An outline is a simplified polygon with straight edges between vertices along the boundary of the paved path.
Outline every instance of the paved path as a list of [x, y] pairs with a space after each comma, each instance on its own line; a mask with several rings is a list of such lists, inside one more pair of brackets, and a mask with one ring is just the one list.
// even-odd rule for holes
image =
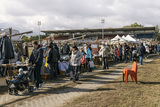
[[[81, 79], [82, 78], [80, 82], [75, 83], [67, 81], [69, 79], [67, 78], [66, 78], [56, 83], [46, 83], [40, 90], [35, 92], [32, 94], [30, 94], [26, 92], [21, 93], [21, 95], [19, 96], [13, 96], [6, 94], [0, 96], [0, 104], [1, 106], [16, 107], [58, 107], [63, 106], [63, 104], [70, 101], [70, 100], [78, 97], [92, 91], [97, 91], [97, 89], [105, 84], [109, 81], [113, 81], [118, 78], [122, 76], [122, 70], [124, 67], [131, 68], [132, 66], [132, 64], [130, 63], [126, 64], [120, 63], [122, 64], [118, 64], [112, 67], [111, 66], [109, 70], [106, 70], [112, 73], [101, 75], [106, 72], [106, 71], [103, 70], [95, 70], [94, 72], [90, 73], [87, 75], [85, 74], [81, 75]], [[153, 59], [154, 58], [145, 60], [145, 62], [151, 62]], [[98, 73], [103, 73], [101, 74]]]

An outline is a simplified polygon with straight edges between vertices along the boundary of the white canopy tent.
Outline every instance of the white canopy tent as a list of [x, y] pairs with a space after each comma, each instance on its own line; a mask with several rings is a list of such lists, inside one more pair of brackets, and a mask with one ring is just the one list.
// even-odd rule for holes
[[135, 39], [129, 35], [125, 36], [127, 37], [122, 37], [130, 43], [141, 43], [141, 42]]
[[122, 38], [126, 40], [125, 38], [126, 38], [123, 34]]
[[113, 44], [122, 43], [126, 43], [128, 41], [124, 39], [118, 35], [117, 36], [112, 39], [111, 40], [112, 45]]

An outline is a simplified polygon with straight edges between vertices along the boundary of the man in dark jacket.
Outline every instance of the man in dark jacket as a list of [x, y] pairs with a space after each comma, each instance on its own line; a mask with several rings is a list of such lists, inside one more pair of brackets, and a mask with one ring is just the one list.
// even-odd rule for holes
[[61, 53], [64, 55], [69, 55], [70, 51], [70, 46], [66, 43], [64, 43], [62, 49], [61, 48]]
[[48, 56], [47, 62], [49, 67], [50, 73], [50, 79], [52, 80], [54, 77], [56, 80], [57, 76], [57, 68], [58, 58], [58, 54], [56, 50], [56, 49], [53, 48], [52, 45], [50, 45], [47, 47], [49, 52], [47, 58]]
[[120, 43], [118, 45], [118, 50], [120, 53], [120, 61], [122, 61], [122, 47]]
[[130, 48], [129, 47], [125, 42], [124, 44], [124, 62], [127, 63], [127, 61], [128, 53]]
[[36, 40], [33, 44], [33, 46], [34, 48], [30, 57], [29, 63], [32, 63], [35, 69], [34, 72], [35, 72], [36, 84], [35, 90], [37, 90], [39, 88], [39, 84], [42, 84], [43, 82], [40, 77], [40, 74], [43, 61], [43, 51], [41, 47], [40, 48], [40, 44], [39, 46], [37, 41]]
[[145, 52], [145, 47], [144, 47], [142, 42], [138, 48], [137, 47], [137, 52], [139, 56], [140, 64], [143, 65], [143, 59]]
[[129, 51], [130, 63], [132, 60], [132, 55], [133, 49], [133, 45], [131, 45]]
[[60, 58], [59, 49], [56, 43], [52, 42], [50, 44], [54, 50], [55, 49], [57, 51], [58, 57], [57, 57], [59, 61]]

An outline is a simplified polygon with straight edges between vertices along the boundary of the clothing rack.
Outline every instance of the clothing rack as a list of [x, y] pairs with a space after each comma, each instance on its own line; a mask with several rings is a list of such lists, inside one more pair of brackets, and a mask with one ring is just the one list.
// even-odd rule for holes
[[[12, 40], [13, 35], [14, 36], [21, 35], [20, 37], [24, 34], [34, 33], [32, 32], [34, 31], [29, 31], [25, 32], [12, 35], [12, 28], [9, 28], [9, 35], [11, 42]], [[9, 63], [12, 64], [12, 59], [10, 59]], [[20, 39], [20, 38], [19, 37], [19, 39]]]

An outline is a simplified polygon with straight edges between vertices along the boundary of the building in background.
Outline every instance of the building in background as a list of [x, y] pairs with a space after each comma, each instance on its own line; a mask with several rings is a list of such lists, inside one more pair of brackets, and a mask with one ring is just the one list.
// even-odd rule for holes
[[[129, 35], [133, 35], [134, 38], [139, 39], [147, 39], [156, 40], [158, 35], [159, 30], [158, 27], [158, 26], [154, 27], [136, 27], [120, 28], [104, 28], [104, 38], [105, 40], [109, 40], [113, 38], [117, 35], [122, 36], [124, 35], [125, 36], [129, 34]], [[50, 30], [40, 31], [48, 35], [50, 34], [55, 35], [59, 35], [54, 39], [60, 41], [60, 40], [64, 40], [72, 38], [75, 38], [83, 35], [87, 35], [82, 39], [87, 40], [91, 40], [89, 41], [96, 40], [98, 37], [98, 39], [102, 39], [102, 29], [77, 29], [73, 30]]]

